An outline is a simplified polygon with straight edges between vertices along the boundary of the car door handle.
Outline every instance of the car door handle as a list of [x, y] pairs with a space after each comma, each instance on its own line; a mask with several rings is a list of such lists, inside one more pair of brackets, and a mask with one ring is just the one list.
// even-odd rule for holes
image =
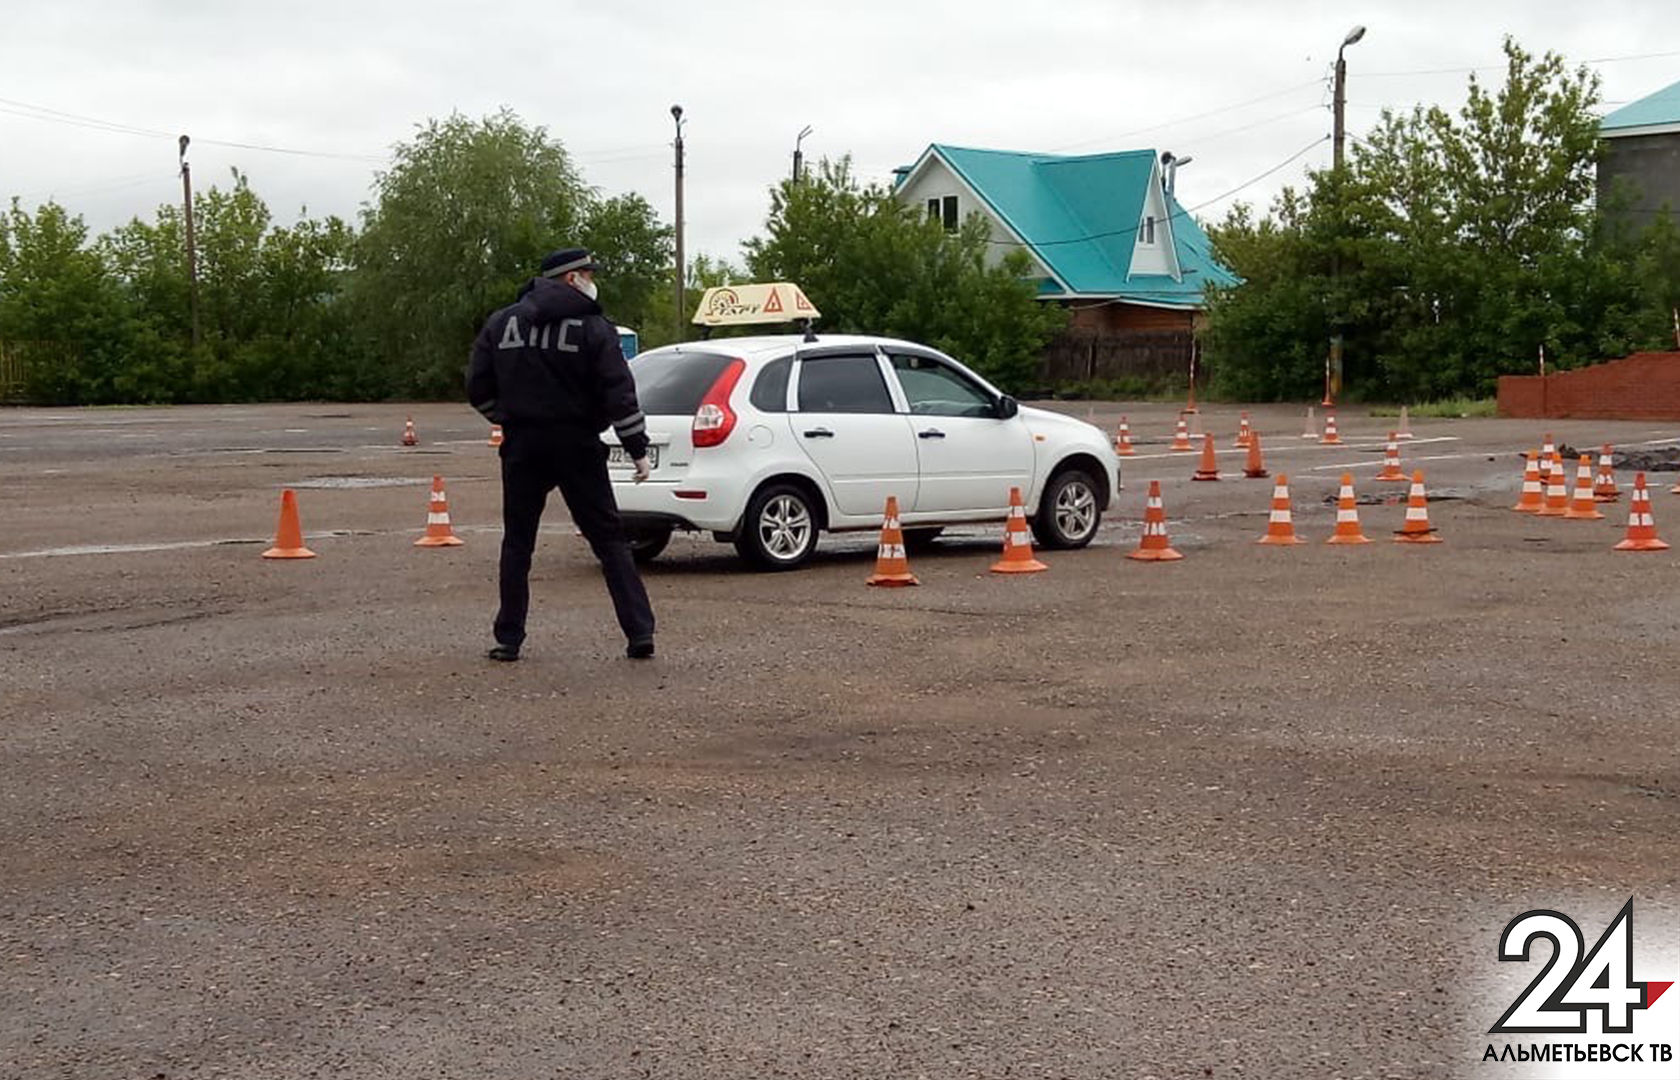
[[826, 428], [816, 428], [803, 431], [803, 435], [808, 438], [833, 438], [835, 433], [831, 430]]
[[942, 439], [946, 437], [945, 433], [937, 429], [930, 428], [918, 432], [918, 437], [924, 439]]

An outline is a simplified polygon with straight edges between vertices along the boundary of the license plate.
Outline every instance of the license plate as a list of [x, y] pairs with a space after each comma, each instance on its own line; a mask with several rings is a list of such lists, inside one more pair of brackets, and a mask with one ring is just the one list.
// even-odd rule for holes
[[[631, 468], [634, 463], [622, 446], [609, 446], [608, 461], [609, 467], [624, 468]], [[650, 469], [657, 469], [659, 462], [659, 448], [651, 445], [647, 451]]]

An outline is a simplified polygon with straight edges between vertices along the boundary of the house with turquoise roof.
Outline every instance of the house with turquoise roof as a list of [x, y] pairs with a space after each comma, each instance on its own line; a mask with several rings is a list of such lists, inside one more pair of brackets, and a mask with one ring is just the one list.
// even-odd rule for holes
[[1208, 236], [1172, 195], [1171, 156], [1144, 149], [1076, 156], [956, 147], [938, 143], [928, 146], [913, 164], [895, 170], [894, 192], [900, 200], [954, 229], [973, 212], [987, 219], [996, 260], [1017, 249], [1031, 257], [1041, 300], [1066, 304], [1072, 312], [1071, 328], [1109, 336], [1167, 332], [1187, 341], [1212, 287], [1236, 285], [1238, 278], [1215, 259]]
[[1665, 208], [1680, 215], [1680, 81], [1650, 95], [1616, 109], [1603, 118], [1599, 127], [1603, 146], [1596, 182], [1599, 202], [1607, 211], [1626, 220], [1636, 231], [1652, 224]]

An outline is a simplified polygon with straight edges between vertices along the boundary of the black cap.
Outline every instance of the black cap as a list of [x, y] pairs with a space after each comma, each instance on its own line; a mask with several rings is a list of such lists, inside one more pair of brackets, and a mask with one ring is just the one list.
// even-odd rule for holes
[[600, 268], [586, 248], [568, 248], [556, 251], [545, 257], [542, 261], [539, 273], [544, 278], [558, 278], [569, 272], [578, 271], [595, 271]]

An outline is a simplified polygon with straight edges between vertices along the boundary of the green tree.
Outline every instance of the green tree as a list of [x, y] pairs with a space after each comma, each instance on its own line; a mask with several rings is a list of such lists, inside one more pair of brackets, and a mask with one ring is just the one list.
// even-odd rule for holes
[[923, 342], [957, 357], [1008, 390], [1033, 385], [1041, 348], [1066, 321], [1064, 310], [1039, 302], [1026, 255], [1017, 252], [996, 260], [983, 218], [973, 214], [955, 233], [905, 207], [882, 185], [862, 185], [852, 173], [849, 158], [821, 161], [813, 172], [799, 182], [787, 180], [774, 187], [764, 233], [744, 246], [753, 280], [786, 280], [799, 284], [823, 314], [818, 325], [831, 331], [882, 334]]
[[674, 229], [661, 223], [651, 205], [641, 195], [627, 194], [595, 202], [586, 209], [580, 233], [581, 244], [589, 249], [601, 267], [598, 283], [603, 309], [617, 322], [639, 329], [650, 321], [657, 295], [670, 284], [674, 245]]
[[484, 318], [497, 307], [512, 302], [521, 283], [531, 276], [544, 254], [580, 233], [592, 198], [563, 147], [540, 127], [528, 127], [509, 110], [475, 121], [457, 115], [428, 121], [413, 139], [396, 147], [392, 167], [375, 175], [373, 204], [364, 210], [353, 287], [357, 320], [389, 374], [395, 393], [430, 396], [459, 395], [467, 351]]
[[117, 283], [89, 239], [84, 221], [53, 201], [42, 205], [32, 215], [14, 198], [7, 213], [0, 216], [0, 338], [21, 344], [28, 363], [28, 392], [31, 399], [54, 404], [97, 403], [120, 400], [119, 383], [133, 339], [134, 321]]
[[1492, 391], [1498, 374], [1531, 370], [1540, 344], [1563, 365], [1595, 358], [1622, 339], [1614, 299], [1625, 286], [1612, 256], [1594, 241], [1593, 167], [1597, 150], [1596, 77], [1550, 53], [1538, 60], [1507, 38], [1505, 82], [1493, 91], [1471, 78], [1467, 103], [1455, 118], [1439, 108], [1384, 113], [1376, 128], [1356, 143], [1347, 167], [1311, 173], [1305, 194], [1287, 193], [1259, 223], [1243, 207], [1213, 231], [1216, 249], [1247, 283], [1216, 296], [1210, 305], [1208, 351], [1222, 389], [1296, 398], [1318, 392], [1329, 335], [1344, 335], [1347, 382], [1355, 395], [1406, 399]]

